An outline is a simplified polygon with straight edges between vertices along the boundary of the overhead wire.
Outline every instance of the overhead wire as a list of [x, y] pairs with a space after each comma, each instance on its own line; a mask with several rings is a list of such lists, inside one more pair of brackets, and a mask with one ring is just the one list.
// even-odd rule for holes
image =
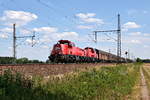
[[[41, 19], [37, 19], [39, 20], [35, 20], [41, 23], [46, 24], [49, 26], [51, 26], [51, 24], [47, 21]], [[18, 5], [17, 4], [17, 8], [22, 9], [20, 10], [25, 11], [27, 10], [23, 8]], [[15, 1], [17, 0], [8, 0], [11, 2], [16, 6], [16, 5]], [[49, 18], [44, 17], [47, 19]], [[30, 7], [29, 9], [31, 9]]]
[[[56, 10], [54, 7], [53, 7], [47, 4], [40, 0], [35, 0], [44, 6], [50, 9], [54, 12], [56, 13], [57, 8]], [[56, 14], [58, 14], [62, 16], [63, 15], [64, 16], [61, 12], [60, 10], [59, 13]], [[68, 16], [63, 17], [66, 19], [68, 19]], [[9, 0], [14, 3], [15, 0]], [[22, 9], [22, 8], [21, 7], [21, 9]], [[24, 9], [23, 8], [23, 10], [24, 10]]]
[[[64, 14], [60, 11], [57, 10], [59, 9], [54, 9], [56, 8], [52, 7], [49, 5], [40, 0], [34, 0], [36, 1], [42, 5], [48, 8], [55, 13], [58, 14], [61, 16], [65, 16], [62, 18], [66, 18], [64, 19], [67, 20], [70, 22], [71, 21], [75, 24], [77, 23], [73, 20], [70, 20], [69, 17], [70, 16], [62, 15]], [[51, 24], [47, 21], [46, 21], [42, 20], [42, 21], [39, 21], [43, 23], [43, 21], [44, 21], [44, 24], [48, 24], [46, 25], [51, 26]], [[9, 0], [9, 1], [14, 3], [16, 5], [15, 0]], [[16, 6], [19, 7], [19, 9], [24, 10], [26, 10], [21, 8], [22, 7]], [[36, 20], [38, 21], [42, 19], [40, 19]], [[55, 12], [60, 12], [58, 13]], [[46, 17], [45, 16], [45, 18], [46, 18]], [[57, 22], [58, 24], [58, 21]]]
[[[42, 4], [48, 7], [48, 8], [52, 8], [50, 6], [42, 2], [40, 1], [42, 0], [36, 0], [38, 1]], [[111, 39], [115, 40], [116, 42], [116, 40], [117, 39], [113, 38], [107, 34], [104, 34]]]
[[[40, 0], [36, 0], [38, 3], [48, 8], [56, 14], [60, 15], [61, 16], [66, 20], [70, 22], [71, 21], [71, 22], [77, 24], [73, 21], [75, 20], [71, 20], [73, 17], [70, 19], [69, 20], [69, 16], [68, 15], [64, 15], [64, 13], [62, 13], [62, 11], [54, 8], [54, 7], [51, 6], [42, 1]], [[49, 4], [50, 2], [51, 4], [52, 6], [52, 4], [49, 0]], [[55, 13], [58, 12], [60, 13]], [[55, 6], [56, 8], [56, 5]]]
[[[45, 20], [38, 19], [37, 21], [41, 23], [46, 24], [49, 26], [51, 26], [51, 24], [47, 21], [43, 21]], [[1, 7], [9, 9], [11, 9], [11, 8], [4, 5], [4, 3], [3, 1], [0, 5], [1, 5]], [[26, 9], [22, 8], [21, 7], [17, 5], [17, 9], [18, 8], [23, 11], [26, 11]], [[11, 2], [16, 6], [16, 5], [15, 1], [17, 0], [8, 0]], [[46, 17], [45, 16], [45, 18], [46, 18]], [[41, 21], [40, 22], [40, 20], [41, 20]]]
[[108, 37], [110, 37], [108, 38], [116, 41], [118, 40], [110, 36], [106, 33], [103, 34]]

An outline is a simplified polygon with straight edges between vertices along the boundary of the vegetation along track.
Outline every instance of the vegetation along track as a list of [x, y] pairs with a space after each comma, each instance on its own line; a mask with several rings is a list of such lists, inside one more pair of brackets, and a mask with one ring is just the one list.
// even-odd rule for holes
[[[65, 76], [60, 79], [56, 78], [50, 78], [45, 83], [45, 79], [40, 77], [34, 77], [30, 79], [23, 77], [18, 74], [11, 74], [11, 71], [5, 71], [5, 73], [4, 74], [0, 76], [0, 100], [52, 100], [135, 100], [132, 97], [133, 88], [136, 84], [138, 82], [139, 72], [140, 66], [136, 64], [123, 64], [111, 67], [113, 66], [96, 67], [84, 71], [80, 71], [74, 74], [69, 74], [63, 75]], [[87, 63], [86, 66], [88, 65], [89, 66]], [[94, 66], [93, 63], [92, 66]]]
[[10, 65], [0, 65], [0, 74], [2, 74], [5, 70], [9, 69], [13, 71], [21, 73], [27, 75], [31, 76], [34, 75], [44, 76], [55, 75], [63, 74], [67, 73], [81, 69], [90, 68], [92, 68], [96, 66], [102, 66], [115, 65], [111, 63], [112, 64], [108, 63], [86, 63], [84, 64], [26, 64]]

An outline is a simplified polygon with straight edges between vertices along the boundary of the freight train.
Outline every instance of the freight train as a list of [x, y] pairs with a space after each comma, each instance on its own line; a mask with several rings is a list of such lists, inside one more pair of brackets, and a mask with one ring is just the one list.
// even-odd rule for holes
[[82, 49], [78, 47], [76, 47], [74, 43], [68, 40], [59, 40], [53, 47], [53, 48], [49, 57], [49, 59], [51, 62], [60, 63], [72, 63], [87, 62], [91, 63], [92, 62], [117, 62], [119, 58], [120, 63], [121, 62], [126, 62], [127, 59], [120, 57], [118, 58], [116, 55], [100, 50], [90, 47], [87, 47], [83, 49]]

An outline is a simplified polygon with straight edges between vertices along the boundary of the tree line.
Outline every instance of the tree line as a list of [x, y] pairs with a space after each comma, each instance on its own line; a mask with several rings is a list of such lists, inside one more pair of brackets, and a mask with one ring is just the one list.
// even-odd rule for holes
[[[26, 57], [17, 59], [12, 57], [0, 57], [0, 64], [39, 64], [50, 63], [49, 60], [44, 61], [34, 60], [30, 60], [27, 58]], [[136, 61], [137, 62], [150, 63], [150, 59], [143, 59], [137, 58]]]
[[138, 58], [137, 57], [136, 62], [149, 63], [150, 63], [150, 59], [142, 59]]
[[30, 59], [23, 57], [25, 58], [21, 58], [17, 59], [12, 57], [0, 57], [0, 64], [36, 64], [34, 63], [39, 64], [41, 64], [48, 63], [48, 59], [46, 62], [37, 60], [28, 60]]

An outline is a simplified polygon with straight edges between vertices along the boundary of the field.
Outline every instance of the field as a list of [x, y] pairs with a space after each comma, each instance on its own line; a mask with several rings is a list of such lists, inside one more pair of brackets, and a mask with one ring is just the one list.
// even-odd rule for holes
[[46, 79], [40, 76], [26, 77], [25, 76], [18, 73], [13, 73], [9, 70], [5, 71], [3, 75], [0, 76], [0, 100], [53, 100], [104, 100], [131, 100], [135, 99], [138, 94], [137, 92], [138, 88], [135, 88], [139, 81], [140, 76], [139, 72], [141, 64], [127, 64], [125, 65], [121, 65], [100, 67], [88, 68], [83, 71], [75, 70], [77, 71], [71, 74], [64, 74], [63, 77], [55, 76], [57, 77], [51, 76], [50, 77]]
[[34, 76], [38, 75], [42, 76], [47, 77], [50, 75], [55, 75], [68, 73], [74, 71], [88, 68], [92, 68], [96, 66], [111, 66], [115, 64], [110, 63], [112, 64], [108, 63], [94, 63], [96, 64], [90, 63], [86, 63], [84, 64], [25, 64], [9, 65], [0, 65], [0, 74], [3, 74], [4, 71], [9, 69], [14, 72], [18, 72], [24, 74], [28, 76]]

